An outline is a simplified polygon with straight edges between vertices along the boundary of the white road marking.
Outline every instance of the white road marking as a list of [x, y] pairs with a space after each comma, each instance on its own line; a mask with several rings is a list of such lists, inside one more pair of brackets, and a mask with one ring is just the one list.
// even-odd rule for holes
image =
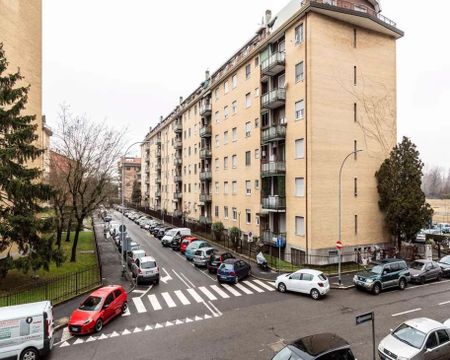
[[158, 329], [163, 327], [161, 324], [157, 323], [154, 328], [154, 329]]
[[62, 347], [66, 347], [71, 345], [66, 341], [64, 342], [59, 346]]
[[251, 295], [249, 294], [253, 294], [253, 292], [252, 291], [248, 289], [244, 286], [242, 284], [238, 283], [239, 284], [235, 284], [235, 286], [245, 293]]
[[209, 299], [210, 300], [217, 300], [216, 296], [215, 296], [205, 287], [199, 287], [198, 289], [204, 293]]
[[110, 335], [110, 338], [120, 336], [120, 334], [115, 331]]
[[97, 337], [90, 336], [86, 341], [87, 342], [91, 342], [97, 340]]
[[143, 313], [148, 311], [146, 309], [141, 298], [139, 297], [136, 297], [132, 298], [133, 301], [138, 313]]
[[137, 333], [142, 332], [142, 329], [138, 327], [136, 327], [133, 331], [133, 333]]
[[190, 286], [177, 272], [173, 269], [172, 268], [173, 273], [188, 287], [190, 287]]
[[156, 295], [152, 294], [150, 295], [148, 295], [149, 300], [152, 306], [155, 311], [161, 310], [162, 308], [158, 300], [157, 299]]
[[211, 288], [223, 298], [229, 298], [231, 297], [216, 285], [212, 285]]
[[204, 319], [208, 319], [212, 318], [210, 315], [206, 314], [204, 315]]
[[232, 294], [237, 297], [242, 295], [232, 287], [230, 285], [226, 284], [222, 284], [222, 288], [223, 287], [226, 289]]
[[211, 276], [206, 272], [208, 271], [204, 271], [199, 269], [199, 270], [202, 274], [206, 276], [210, 279], [214, 281], [216, 281], [216, 279]]
[[130, 314], [129, 308], [127, 307], [125, 312], [120, 316], [124, 316], [122, 317], [126, 316], [129, 316]]
[[109, 337], [107, 335], [103, 334], [97, 339], [100, 340], [106, 339]]
[[149, 325], [146, 325], [146, 328], [145, 326], [144, 331], [154, 330], [153, 329], [153, 327]]
[[193, 320], [187, 317], [185, 320], [185, 323], [189, 323], [194, 321]]
[[162, 298], [163, 297], [169, 308], [172, 308], [177, 306], [168, 292], [165, 292], [161, 293]]
[[248, 281], [243, 281], [243, 285], [244, 284], [248, 286], [259, 293], [263, 293], [265, 291], [253, 284], [253, 282], [246, 280]]
[[132, 291], [132, 293], [145, 294], [146, 292], [146, 290], [138, 290], [136, 289]]
[[259, 279], [254, 279], [253, 282], [256, 283], [262, 287], [270, 291], [274, 291], [276, 290], [272, 287], [268, 285], [262, 281], [258, 280]]
[[[450, 282], [450, 280], [442, 280], [438, 282], [433, 282], [422, 285], [418, 285], [412, 286], [407, 287], [406, 290], [414, 289], [416, 288], [428, 286], [431, 286], [444, 283]], [[395, 290], [398, 291], [402, 291], [400, 290]]]
[[190, 302], [181, 290], [176, 290], [175, 293], [178, 298], [183, 305], [189, 305], [190, 303]]
[[61, 338], [61, 342], [63, 342], [71, 338], [72, 337], [69, 331], [68, 327], [65, 327], [63, 330]]
[[194, 289], [189, 288], [189, 289], [186, 290], [189, 292], [189, 293], [194, 299], [197, 303], [199, 303], [203, 302], [203, 300], [199, 295]]
[[179, 325], [183, 324], [183, 321], [182, 321], [178, 319], [175, 321], [175, 325]]
[[142, 298], [144, 296], [152, 289], [153, 285], [150, 285], [146, 291], [144, 291], [140, 297]]
[[191, 283], [191, 287], [194, 288], [196, 287], [194, 283], [191, 282], [184, 274], [180, 272], [180, 274], [190, 285]]
[[160, 277], [160, 281], [164, 282], [166, 285], [168, 281], [173, 279], [170, 275], [165, 269], [166, 268], [162, 268], [162, 269], [166, 274], [166, 276], [162, 277]]
[[220, 310], [210, 301], [208, 301], [209, 305], [217, 312], [217, 316], [219, 316], [223, 315], [221, 311], [220, 313]]
[[414, 312], [416, 312], [422, 310], [422, 308], [417, 308], [413, 309], [402, 312], [390, 315], [393, 317], [396, 317], [402, 315], [408, 314]]
[[132, 333], [127, 329], [123, 330], [123, 331], [121, 335], [127, 335]]
[[80, 338], [79, 338], [72, 344], [75, 345], [84, 343], [84, 340]]
[[438, 304], [440, 306], [445, 305], [450, 303], [450, 301], [444, 301], [446, 302], [442, 302]]
[[200, 321], [204, 319], [198, 316], [195, 316], [194, 320], [196, 321]]

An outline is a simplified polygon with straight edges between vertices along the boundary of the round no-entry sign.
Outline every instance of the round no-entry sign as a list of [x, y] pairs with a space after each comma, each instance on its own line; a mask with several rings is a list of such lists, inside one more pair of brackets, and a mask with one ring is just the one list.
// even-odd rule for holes
[[126, 225], [122, 224], [119, 226], [119, 231], [122, 233], [126, 232]]
[[341, 250], [343, 247], [342, 241], [338, 240], [336, 243], [336, 248], [337, 250]]

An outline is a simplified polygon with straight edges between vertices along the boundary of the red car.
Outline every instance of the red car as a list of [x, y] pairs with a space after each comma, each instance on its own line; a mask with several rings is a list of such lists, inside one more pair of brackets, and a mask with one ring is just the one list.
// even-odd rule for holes
[[110, 321], [115, 317], [125, 312], [127, 308], [127, 294], [123, 287], [118, 285], [109, 285], [101, 288], [95, 291], [87, 298], [83, 302], [72, 314], [69, 320], [68, 325], [69, 332], [73, 335], [79, 335], [92, 333], [101, 331], [104, 325]]
[[180, 247], [180, 251], [183, 255], [185, 253], [186, 249], [189, 245], [190, 244], [194, 241], [200, 240], [196, 237], [192, 236], [186, 236], [182, 241]]

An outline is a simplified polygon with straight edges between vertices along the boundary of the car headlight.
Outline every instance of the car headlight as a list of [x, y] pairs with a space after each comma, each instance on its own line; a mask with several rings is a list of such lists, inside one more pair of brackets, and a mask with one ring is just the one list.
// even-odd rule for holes
[[372, 279], [366, 279], [366, 283], [370, 283], [368, 284], [373, 283], [374, 280]]
[[418, 274], [415, 274], [411, 276], [415, 277], [418, 277], [420, 275]]

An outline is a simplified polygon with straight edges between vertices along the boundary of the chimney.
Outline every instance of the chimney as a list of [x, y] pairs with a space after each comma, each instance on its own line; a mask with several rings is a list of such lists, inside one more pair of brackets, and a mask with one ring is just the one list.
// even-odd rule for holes
[[272, 16], [272, 14], [271, 10], [267, 9], [269, 10], [266, 10], [265, 15], [265, 22], [266, 26], [270, 21]]
[[210, 72], [211, 71], [207, 70], [205, 72], [205, 80], [209, 80], [210, 78]]
[[180, 105], [183, 101], [183, 97], [181, 96], [180, 95], [179, 99]]
[[163, 120], [163, 116], [161, 114], [160, 118], [160, 122], [164, 121]]

